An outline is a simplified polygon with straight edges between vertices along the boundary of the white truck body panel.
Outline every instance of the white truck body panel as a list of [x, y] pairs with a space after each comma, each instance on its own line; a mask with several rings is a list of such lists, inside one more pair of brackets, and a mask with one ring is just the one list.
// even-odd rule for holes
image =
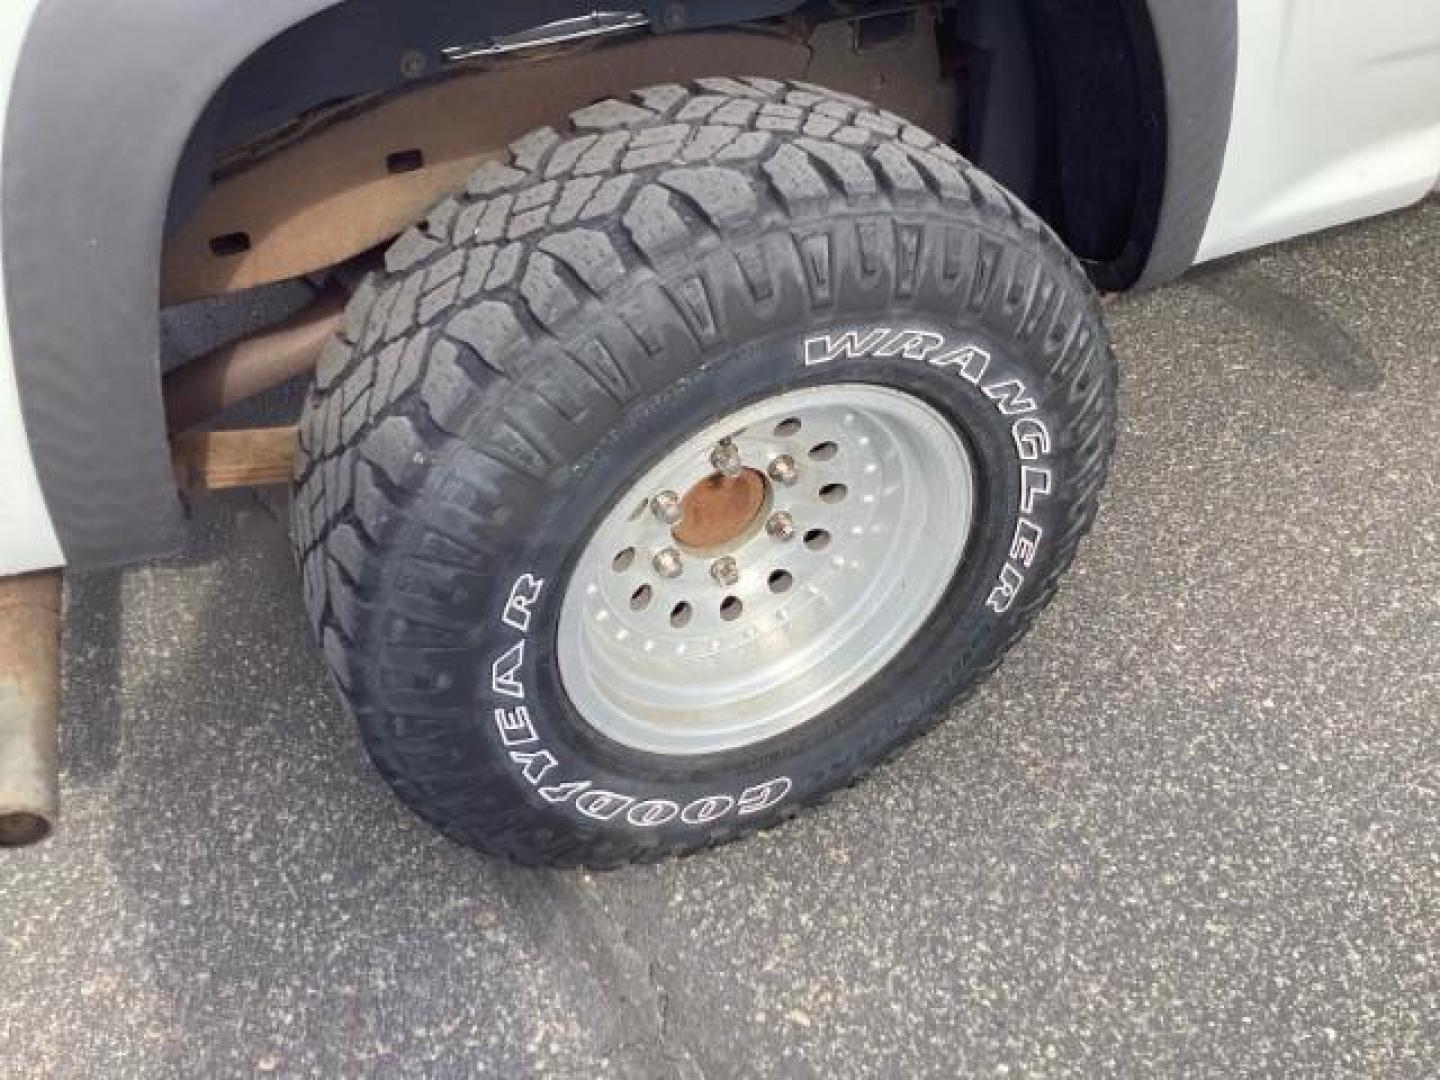
[[[4, 237], [0, 234], [0, 576], [62, 566], [64, 558], [36, 476], [20, 406], [7, 319], [4, 307]], [[4, 130], [8, 104], [21, 44], [38, 0], [3, 0], [0, 4], [0, 133]]]
[[1204, 261], [1399, 208], [1422, 199], [1440, 180], [1440, 2], [1431, 0], [1240, 0], [1237, 86], [1222, 177], [1197, 259]]

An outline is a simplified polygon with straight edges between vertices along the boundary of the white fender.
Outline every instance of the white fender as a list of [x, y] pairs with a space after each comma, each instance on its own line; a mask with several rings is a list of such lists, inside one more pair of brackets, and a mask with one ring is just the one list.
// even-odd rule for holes
[[1440, 177], [1440, 4], [1432, 0], [1370, 0], [1362, 5], [1330, 0], [1240, 0], [1237, 82], [1231, 129], [1218, 191], [1197, 260], [1203, 261], [1403, 207], [1426, 197]]
[[[64, 558], [39, 485], [26, 434], [15, 377], [4, 288], [4, 236], [0, 232], [0, 577], [64, 565]], [[22, 41], [38, 0], [4, 0], [0, 5], [0, 132], [4, 131], [9, 99]], [[0, 162], [4, 159], [3, 139], [0, 139]]]

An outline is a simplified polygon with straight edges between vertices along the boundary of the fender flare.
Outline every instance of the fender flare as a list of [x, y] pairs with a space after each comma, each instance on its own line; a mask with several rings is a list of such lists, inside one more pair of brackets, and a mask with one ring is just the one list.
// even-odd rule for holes
[[72, 566], [106, 565], [163, 554], [178, 545], [181, 512], [171, 470], [159, 381], [158, 275], [166, 206], [176, 165], [194, 124], [220, 85], [245, 58], [274, 36], [338, 0], [277, 0], [257, 5], [214, 0], [147, 0], [145, 4], [96, 5], [86, 0], [48, 0], [37, 9], [21, 50], [4, 137], [3, 220], [6, 302], [22, 409], [38, 478], [65, 556]]
[[1238, 65], [1238, 0], [1215, 0], [1206, 4], [1191, 0], [1147, 0], [1164, 78], [1167, 117], [1165, 178], [1158, 222], [1147, 261], [1135, 287], [1150, 288], [1179, 276], [1194, 265], [1216, 197], [1230, 135]]

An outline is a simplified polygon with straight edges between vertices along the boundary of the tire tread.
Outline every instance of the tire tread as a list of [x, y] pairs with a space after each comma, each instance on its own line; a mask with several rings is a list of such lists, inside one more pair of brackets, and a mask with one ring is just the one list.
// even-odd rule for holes
[[[866, 212], [904, 211], [888, 238], [872, 230], [851, 245], [866, 261], [897, 252], [893, 289], [901, 300], [930, 276], [962, 305], [1045, 357], [1047, 380], [1071, 401], [1073, 421], [1063, 437], [1081, 464], [1068, 480], [1069, 516], [1049, 567], [1017, 606], [1006, 648], [1020, 638], [1053, 594], [1094, 517], [1114, 441], [1116, 370], [1107, 342], [1093, 332], [1099, 306], [1079, 265], [1048, 228], [1003, 189], [929, 134], [860, 100], [803, 83], [716, 78], [655, 86], [577, 110], [563, 130], [540, 128], [511, 145], [506, 163], [488, 163], [389, 250], [384, 268], [360, 285], [318, 367], [300, 432], [293, 536], [308, 612], [380, 772], [424, 817], [461, 842], [523, 863], [598, 867], [684, 855], [786, 819], [860, 777], [939, 721], [940, 708], [924, 723], [856, 743], [814, 795], [759, 822], [720, 825], [677, 849], [644, 838], [582, 837], [539, 825], [514, 800], [496, 764], [489, 784], [457, 784], [442, 738], [447, 710], [423, 671], [395, 662], [391, 639], [422, 640], [447, 623], [442, 601], [475, 586], [465, 568], [507, 525], [512, 492], [547, 485], [600, 416], [666, 384], [659, 359], [675, 348], [703, 354], [726, 340], [728, 311], [711, 274], [725, 273], [750, 296], [750, 317], [762, 321], [798, 288], [816, 315], [833, 308], [840, 290], [844, 221]], [[435, 540], [398, 556], [391, 548], [416, 498], [448, 455], [468, 455], [473, 485], [446, 478], [446, 519], [429, 520]], [[383, 553], [399, 563], [384, 620], [373, 616]], [[940, 687], [966, 658], [951, 658], [931, 681]], [[1000, 665], [1003, 649], [984, 665], [982, 677]]]

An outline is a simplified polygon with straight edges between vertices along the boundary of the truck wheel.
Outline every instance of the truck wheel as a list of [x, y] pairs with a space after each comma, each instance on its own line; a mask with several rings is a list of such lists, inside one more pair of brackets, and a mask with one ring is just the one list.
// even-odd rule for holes
[[523, 862], [601, 867], [689, 852], [774, 823], [851, 781], [914, 737], [995, 666], [1049, 598], [1093, 517], [1113, 440], [1115, 370], [1094, 294], [1073, 258], [1017, 200], [925, 133], [856, 99], [799, 83], [715, 79], [653, 88], [576, 111], [566, 132], [536, 130], [391, 248], [385, 271], [363, 285], [320, 365], [302, 428], [293, 520], [307, 603], [328, 659], [377, 765], [405, 802], [458, 841]]

